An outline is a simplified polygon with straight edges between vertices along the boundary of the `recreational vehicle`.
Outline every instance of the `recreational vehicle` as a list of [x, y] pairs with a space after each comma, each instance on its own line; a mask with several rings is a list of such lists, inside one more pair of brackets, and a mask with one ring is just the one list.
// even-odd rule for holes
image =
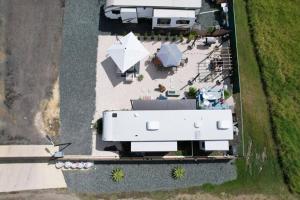
[[123, 23], [138, 23], [138, 20], [142, 18], [148, 19], [152, 19], [152, 28], [178, 28], [184, 29], [191, 28], [194, 24], [197, 16], [200, 12], [201, 4], [201, 0], [107, 0], [104, 8], [105, 16], [111, 19], [121, 19]]

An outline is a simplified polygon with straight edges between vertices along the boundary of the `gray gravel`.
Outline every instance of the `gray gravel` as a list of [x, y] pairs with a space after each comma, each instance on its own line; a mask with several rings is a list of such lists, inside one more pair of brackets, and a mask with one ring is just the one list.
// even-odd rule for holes
[[[65, 171], [64, 174], [69, 189], [75, 192], [98, 193], [128, 192], [137, 191], [146, 191], [165, 190], [179, 188], [183, 188], [195, 186], [198, 186], [205, 183], [218, 184], [235, 179], [237, 175], [234, 163], [228, 162], [224, 162], [222, 163], [203, 163], [195, 164], [197, 163], [183, 164], [98, 164], [95, 168], [88, 171]], [[110, 175], [112, 170], [120, 166], [125, 172], [125, 179], [119, 183], [112, 182]], [[176, 166], [183, 166], [186, 171], [186, 176], [181, 180], [174, 180], [170, 175], [171, 169]]]
[[91, 154], [91, 147], [92, 135], [90, 127], [95, 108], [95, 97], [96, 67], [97, 44], [99, 13], [99, 7], [98, 0], [66, 0], [65, 5], [64, 21], [63, 40], [63, 47], [62, 60], [60, 70], [60, 88], [61, 102], [60, 106], [61, 126], [61, 142], [70, 142], [73, 144], [65, 150], [65, 154]]

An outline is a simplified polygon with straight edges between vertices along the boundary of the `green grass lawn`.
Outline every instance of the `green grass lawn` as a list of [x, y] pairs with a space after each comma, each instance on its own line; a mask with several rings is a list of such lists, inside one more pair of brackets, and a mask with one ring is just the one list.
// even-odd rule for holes
[[288, 182], [291, 189], [300, 194], [300, 113], [300, 45], [300, 0], [294, 0], [283, 1], [273, 0], [252, 0], [248, 2], [249, 17], [255, 45], [264, 82], [266, 86], [267, 95], [271, 110], [271, 116], [273, 123], [273, 129], [279, 149], [281, 162], [283, 166], [284, 173], [288, 178]]

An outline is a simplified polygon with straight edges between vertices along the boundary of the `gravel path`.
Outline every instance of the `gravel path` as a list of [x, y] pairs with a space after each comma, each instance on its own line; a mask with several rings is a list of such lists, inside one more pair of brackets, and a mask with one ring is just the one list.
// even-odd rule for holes
[[60, 107], [61, 125], [61, 142], [70, 142], [73, 144], [65, 150], [65, 154], [91, 154], [91, 147], [92, 135], [90, 127], [90, 124], [93, 118], [95, 107], [96, 62], [97, 48], [98, 25], [99, 17], [99, 7], [98, 0], [66, 0], [65, 5], [63, 40], [63, 48], [62, 61], [60, 71], [60, 87], [61, 103]]
[[[205, 183], [220, 184], [224, 182], [232, 180], [236, 178], [236, 171], [234, 163], [230, 162], [219, 162], [217, 163], [206, 163], [174, 164], [100, 164], [96, 165], [95, 169], [87, 171], [65, 171], [64, 173], [68, 188], [72, 191], [80, 192], [97, 193], [127, 192], [138, 191], [145, 191], [164, 190], [178, 188], [182, 188], [194, 186], [198, 186]], [[118, 183], [113, 182], [110, 177], [111, 171], [120, 166], [125, 172], [125, 178], [122, 182]], [[181, 180], [174, 180], [170, 175], [170, 170], [176, 166], [183, 166], [186, 171], [186, 176]]]

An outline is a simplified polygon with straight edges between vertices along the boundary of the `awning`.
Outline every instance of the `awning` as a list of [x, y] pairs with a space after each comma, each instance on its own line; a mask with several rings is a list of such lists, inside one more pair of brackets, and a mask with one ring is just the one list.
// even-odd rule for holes
[[229, 149], [229, 141], [205, 141], [205, 151], [228, 151]]
[[193, 10], [182, 10], [166, 9], [154, 9], [153, 16], [153, 17], [162, 18], [195, 18], [195, 11]]
[[131, 152], [164, 152], [177, 151], [177, 143], [176, 141], [174, 142], [131, 142]]

